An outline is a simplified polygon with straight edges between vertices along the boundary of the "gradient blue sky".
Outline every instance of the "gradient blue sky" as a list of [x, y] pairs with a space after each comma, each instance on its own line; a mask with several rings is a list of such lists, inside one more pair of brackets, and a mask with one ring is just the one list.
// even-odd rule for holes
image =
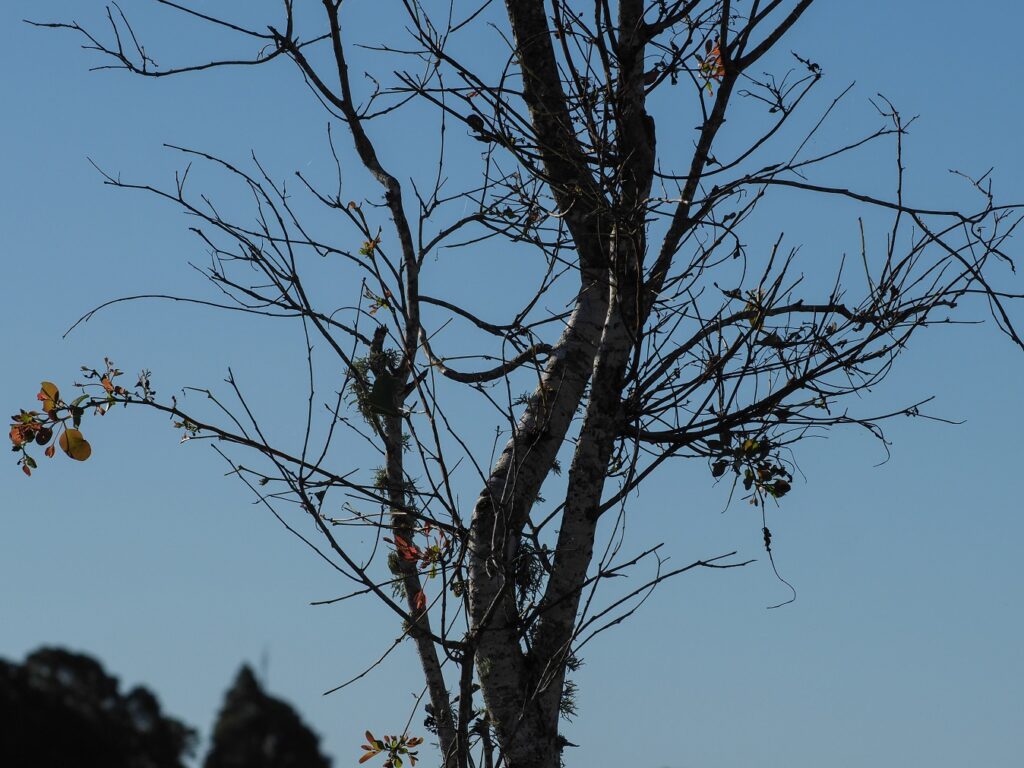
[[[660, 590], [630, 622], [591, 645], [580, 675], [580, 716], [565, 732], [580, 748], [567, 755], [569, 765], [633, 765], [680, 768], [914, 766], [1018, 766], [1024, 750], [1024, 578], [1021, 571], [1024, 356], [991, 327], [963, 326], [926, 333], [872, 401], [887, 406], [919, 394], [936, 394], [936, 412], [967, 423], [955, 427], [913, 420], [892, 423], [893, 459], [881, 467], [879, 447], [855, 433], [838, 433], [799, 455], [804, 474], [772, 522], [780, 568], [799, 591], [799, 601], [783, 609], [765, 611], [781, 594], [764, 561], [736, 572], [691, 574]], [[295, 703], [322, 735], [338, 766], [354, 765], [362, 730], [400, 731], [411, 701], [417, 665], [408, 648], [356, 688], [327, 698], [319, 695], [370, 660], [397, 630], [375, 605], [310, 608], [307, 602], [336, 595], [344, 586], [233, 482], [208, 447], [182, 446], [161, 418], [119, 413], [91, 430], [95, 456], [86, 466], [56, 460], [29, 481], [13, 463], [0, 468], [0, 657], [19, 658], [39, 644], [60, 644], [96, 655], [127, 683], [151, 685], [169, 711], [206, 731], [239, 662], [265, 660], [270, 688]], [[98, 20], [101, 3], [61, 2], [4, 2], [0, 8], [0, 168], [0, 253], [3, 269], [0, 399], [8, 413], [31, 404], [41, 378], [69, 383], [80, 365], [110, 356], [129, 371], [151, 367], [159, 391], [220, 382], [229, 364], [268, 411], [288, 398], [300, 335], [285, 328], [159, 304], [127, 306], [105, 313], [64, 340], [60, 335], [81, 313], [109, 297], [144, 292], [203, 293], [205, 287], [186, 264], [204, 257], [178, 212], [153, 200], [104, 188], [86, 157], [141, 181], [166, 181], [179, 161], [160, 148], [163, 141], [195, 146], [242, 162], [252, 148], [279, 174], [323, 167], [325, 119], [288, 66], [155, 82], [86, 71], [92, 61], [71, 36], [29, 29], [20, 18]], [[819, 2], [785, 44], [823, 64], [832, 93], [856, 79], [854, 96], [838, 127], [871, 112], [866, 100], [881, 91], [907, 114], [920, 114], [908, 150], [912, 198], [924, 204], [948, 199], [947, 167], [979, 172], [996, 165], [997, 192], [1005, 201], [1024, 201], [1024, 158], [1019, 145], [1024, 106], [1019, 38], [1024, 12], [1017, 2], [839, 2]], [[697, 466], [657, 479], [637, 503], [629, 546], [665, 539], [675, 563], [729, 550], [760, 557], [760, 524], [742, 504], [721, 515], [725, 493]], [[798, 241], [852, 251], [851, 209], [803, 215], [792, 209], [786, 232]], [[149, 39], [160, 62], [199, 51], [207, 42], [150, 22]], [[866, 186], [891, 171], [882, 164], [845, 169]], [[390, 3], [350, 0], [365, 24]], [[386, 151], [392, 166], [414, 162], [400, 142]], [[144, 20], [149, 3], [133, 0], [123, 5]]]

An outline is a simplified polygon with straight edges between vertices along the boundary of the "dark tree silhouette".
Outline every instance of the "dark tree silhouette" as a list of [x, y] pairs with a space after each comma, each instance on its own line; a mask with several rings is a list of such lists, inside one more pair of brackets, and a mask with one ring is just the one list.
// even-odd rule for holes
[[328, 768], [331, 761], [320, 753], [318, 736], [304, 724], [296, 711], [289, 704], [266, 693], [248, 665], [243, 665], [227, 694], [212, 734], [212, 745], [204, 763], [205, 768]]
[[192, 754], [195, 742], [195, 730], [163, 714], [157, 699], [147, 688], [136, 687], [122, 695], [117, 678], [108, 675], [100, 663], [91, 657], [56, 648], [44, 648], [30, 654], [21, 665], [0, 660], [0, 762], [6, 768], [63, 768], [93, 766], [108, 768], [184, 768], [184, 758]]

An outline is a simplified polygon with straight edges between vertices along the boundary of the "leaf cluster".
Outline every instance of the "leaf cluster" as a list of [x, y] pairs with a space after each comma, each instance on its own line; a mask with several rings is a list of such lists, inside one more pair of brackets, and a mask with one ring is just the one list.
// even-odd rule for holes
[[423, 739], [419, 737], [408, 737], [404, 735], [386, 735], [378, 740], [368, 729], [365, 733], [366, 743], [361, 747], [365, 752], [359, 760], [360, 765], [382, 753], [386, 753], [387, 758], [383, 764], [383, 768], [402, 768], [404, 762], [403, 757], [409, 760], [412, 767], [416, 765], [418, 758], [418, 753], [413, 749], [423, 743]]

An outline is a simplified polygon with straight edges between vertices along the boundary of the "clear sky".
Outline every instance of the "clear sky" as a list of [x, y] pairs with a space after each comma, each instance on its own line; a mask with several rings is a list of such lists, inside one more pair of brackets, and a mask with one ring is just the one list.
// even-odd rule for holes
[[[580, 747], [567, 755], [569, 765], [693, 768], [906, 766], [1011, 768], [1024, 752], [1024, 578], [1021, 571], [1024, 356], [990, 325], [936, 329], [919, 338], [873, 401], [881, 407], [934, 393], [936, 413], [967, 422], [957, 427], [910, 419], [891, 424], [892, 460], [861, 435], [839, 432], [799, 454], [803, 474], [772, 521], [779, 567], [800, 593], [796, 604], [768, 612], [781, 592], [765, 561], [737, 571], [688, 576], [661, 589], [629, 623], [592, 645], [580, 674], [580, 716], [565, 732]], [[56, 459], [28, 480], [13, 463], [0, 468], [0, 656], [18, 659], [39, 644], [58, 644], [96, 655], [127, 683], [152, 686], [167, 710], [206, 731], [239, 662], [263, 663], [271, 690], [290, 699], [321, 734], [338, 767], [354, 764], [362, 731], [399, 732], [419, 682], [410, 649], [342, 695], [319, 695], [369, 662], [398, 630], [375, 605], [310, 608], [308, 602], [337, 595], [345, 586], [247, 496], [208, 447], [181, 445], [163, 419], [119, 412], [91, 429], [95, 457], [86, 465]], [[146, 292], [203, 294], [207, 288], [187, 264], [205, 256], [179, 213], [155, 200], [105, 188], [86, 158], [140, 181], [168, 181], [181, 160], [160, 149], [164, 141], [193, 146], [242, 162], [252, 148], [281, 177], [293, 170], [324, 172], [326, 119], [288, 66], [152, 81], [85, 70], [93, 62], [72, 36], [30, 29], [20, 18], [101, 20], [100, 2], [11, 2], [0, 4], [0, 255], [3, 278], [0, 399], [8, 414], [31, 404], [41, 378], [68, 384], [81, 364], [98, 364], [106, 354], [131, 373], [147, 366], [164, 395], [186, 385], [218, 385], [229, 365], [276, 424], [293, 410], [299, 330], [161, 304], [126, 305], [103, 314], [65, 339], [60, 335], [82, 312], [111, 297]], [[946, 168], [977, 172], [996, 166], [996, 191], [1004, 201], [1024, 202], [1022, 8], [1017, 2], [821, 2], [783, 44], [823, 64], [830, 94], [858, 82], [833, 136], [872, 110], [866, 99], [881, 91], [908, 115], [919, 114], [908, 150], [912, 197], [922, 205], [950, 199]], [[741, 556], [760, 557], [760, 523], [742, 503], [721, 514], [726, 494], [697, 466], [657, 479], [636, 504], [628, 545], [635, 550], [664, 538], [675, 563], [739, 548]], [[806, 212], [793, 200], [784, 227], [792, 240], [854, 252], [852, 209]], [[201, 55], [212, 41], [154, 22], [144, 0], [131, 1], [160, 63]], [[892, 171], [880, 161], [842, 170], [866, 186]], [[399, 140], [384, 150], [392, 168], [416, 162]], [[364, 24], [391, 2], [350, 1]]]

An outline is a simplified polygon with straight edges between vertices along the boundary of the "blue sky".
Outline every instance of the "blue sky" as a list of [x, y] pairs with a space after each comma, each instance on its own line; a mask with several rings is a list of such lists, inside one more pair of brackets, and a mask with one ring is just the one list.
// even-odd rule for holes
[[[764, 562], [733, 572], [688, 575], [659, 591], [631, 621], [590, 646], [580, 677], [580, 716], [565, 732], [578, 745], [568, 764], [669, 766], [683, 768], [897, 766], [1016, 766], [1024, 749], [1021, 541], [1024, 537], [1018, 481], [1022, 458], [1024, 357], [989, 325], [930, 330], [914, 344], [873, 401], [883, 407], [934, 393], [938, 414], [967, 422], [956, 427], [910, 419], [889, 425], [894, 457], [882, 467], [879, 446], [852, 432], [838, 432], [799, 455], [803, 477], [771, 521], [779, 567], [800, 593], [796, 604], [770, 612], [781, 591]], [[376, 605], [309, 608], [308, 602], [337, 595], [345, 586], [247, 496], [208, 447], [182, 445], [163, 419], [131, 412], [109, 416], [89, 433], [96, 454], [86, 466], [55, 460], [29, 481], [13, 463], [0, 471], [4, 503], [0, 527], [0, 656], [18, 658], [44, 642], [94, 653], [127, 682], [150, 685], [169, 711], [206, 730], [240, 661], [265, 661], [269, 687], [300, 707], [340, 766], [354, 764], [362, 730], [399, 731], [417, 688], [417, 666], [408, 647], [359, 686], [329, 697], [319, 695], [367, 663], [398, 630]], [[29, 29], [20, 18], [98, 20], [99, 3], [7, 2], [0, 9], [0, 97], [7, 106], [0, 128], [0, 245], [5, 289], [0, 314], [5, 414], [30, 405], [41, 378], [69, 384], [79, 367], [109, 356], [128, 371], [151, 367], [157, 389], [167, 395], [185, 385], [218, 386], [229, 364], [276, 429], [288, 429], [301, 348], [298, 329], [162, 304], [129, 305], [106, 312], [64, 340], [60, 335], [82, 312], [111, 297], [146, 292], [202, 294], [206, 287], [186, 263], [204, 258], [180, 213], [150, 198], [104, 188], [86, 157], [136, 180], [167, 182], [181, 161], [160, 147], [171, 141], [243, 161], [252, 148], [279, 177], [296, 170], [326, 176], [325, 118], [288, 66], [153, 82], [86, 70], [93, 61], [71, 36]], [[842, 137], [871, 112], [866, 99], [881, 91], [908, 115], [920, 114], [907, 149], [913, 199], [927, 205], [956, 199], [946, 169], [981, 171], [996, 165], [997, 192], [1004, 201], [1024, 201], [1020, 29], [1024, 13], [1017, 3], [990, 0], [966, 15], [962, 2], [822, 2], [785, 43], [824, 65], [831, 93], [858, 82], [831, 135]], [[634, 550], [663, 538], [675, 563], [730, 550], [760, 558], [760, 524], [741, 503], [722, 515], [726, 491], [710, 484], [706, 467], [690, 466], [655, 480], [633, 506], [629, 544]], [[851, 208], [807, 209], [796, 198], [779, 201], [788, 238], [815, 248], [854, 251]], [[207, 49], [213, 41], [150, 22], [150, 37], [160, 63]], [[863, 187], [875, 184], [892, 169], [880, 160], [838, 169]], [[471, 262], [455, 258], [445, 275], [477, 300]], [[407, 141], [395, 141], [385, 156], [396, 168], [415, 166]], [[380, 4], [352, 2], [353, 13], [370, 23]], [[145, 20], [148, 3], [136, 0], [124, 5]], [[487, 266], [515, 282], [515, 266]], [[231, 190], [212, 178], [210, 190], [227, 196]]]

